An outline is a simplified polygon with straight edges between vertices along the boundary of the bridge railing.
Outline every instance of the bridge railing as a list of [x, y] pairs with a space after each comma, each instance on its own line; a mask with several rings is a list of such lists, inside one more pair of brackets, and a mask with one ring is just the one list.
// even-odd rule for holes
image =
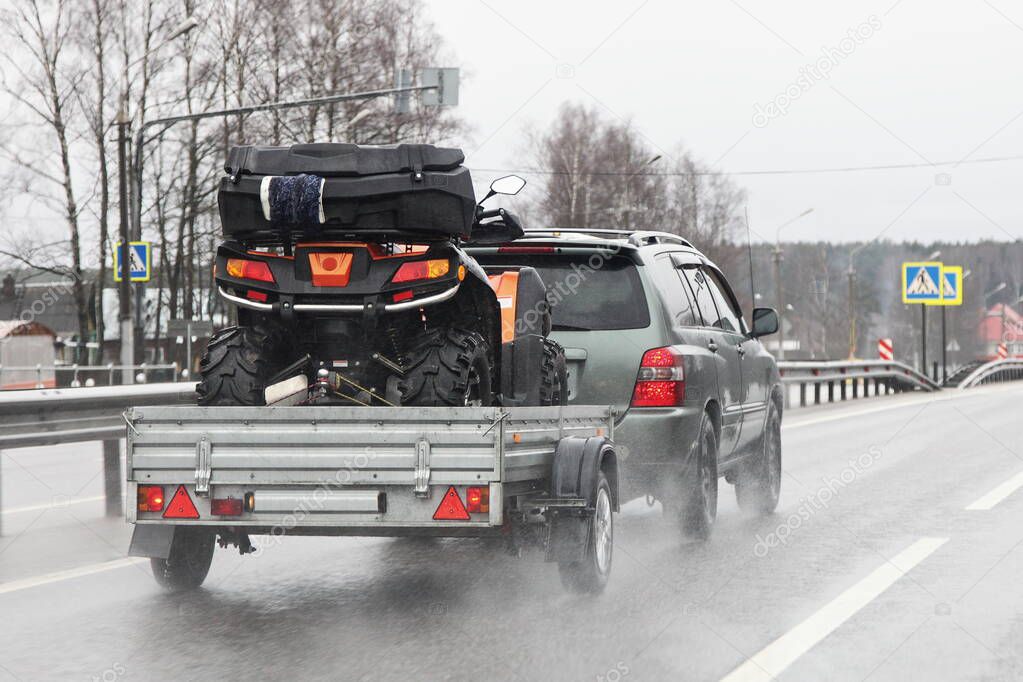
[[[845, 361], [778, 361], [782, 381], [789, 389], [785, 391], [786, 406], [797, 400], [800, 406], [881, 395], [912, 390], [931, 391], [940, 390], [940, 386], [927, 376], [902, 362], [878, 360], [849, 360]], [[797, 397], [793, 398], [792, 392], [797, 390]]]
[[1023, 379], [1023, 358], [1012, 358], [991, 361], [977, 367], [957, 384], [959, 389], [965, 389], [987, 383], [1017, 380]]

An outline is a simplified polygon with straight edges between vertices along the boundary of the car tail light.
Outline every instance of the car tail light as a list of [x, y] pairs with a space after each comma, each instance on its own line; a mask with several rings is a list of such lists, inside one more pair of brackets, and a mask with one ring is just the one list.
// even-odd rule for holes
[[162, 486], [146, 485], [139, 485], [137, 491], [137, 508], [139, 512], [159, 512], [163, 511], [164, 503], [164, 490]]
[[448, 489], [437, 508], [433, 516], [433, 520], [470, 520], [470, 516], [455, 488], [451, 485]]
[[440, 278], [448, 274], [450, 270], [450, 262], [446, 259], [436, 259], [432, 260], [407, 262], [401, 265], [393, 277], [391, 281], [395, 283], [407, 282], [419, 280]]
[[239, 279], [246, 279], [272, 283], [276, 283], [268, 264], [262, 261], [254, 261], [242, 259], [228, 258], [226, 266], [226, 272], [231, 277]]
[[243, 509], [243, 500], [239, 498], [228, 497], [228, 498], [219, 499], [215, 498], [211, 499], [211, 514], [215, 516], [241, 516]]
[[489, 486], [481, 487], [472, 486], [467, 488], [466, 492], [467, 504], [467, 510], [471, 513], [489, 513], [490, 509], [489, 501], [490, 495], [490, 491]]
[[631, 403], [632, 407], [664, 407], [682, 405], [685, 395], [684, 357], [671, 347], [650, 349], [644, 353], [637, 378]]

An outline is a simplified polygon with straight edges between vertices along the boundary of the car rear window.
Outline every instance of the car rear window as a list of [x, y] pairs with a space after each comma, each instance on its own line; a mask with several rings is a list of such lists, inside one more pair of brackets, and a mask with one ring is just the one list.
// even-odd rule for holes
[[510, 254], [506, 255], [480, 255], [477, 260], [484, 265], [509, 265], [533, 267], [537, 270], [546, 286], [552, 306], [553, 329], [566, 331], [617, 330], [643, 328], [650, 324], [649, 312], [641, 280], [634, 264], [629, 259], [618, 257], [604, 260], [598, 256], [593, 258], [558, 255], [551, 256]]

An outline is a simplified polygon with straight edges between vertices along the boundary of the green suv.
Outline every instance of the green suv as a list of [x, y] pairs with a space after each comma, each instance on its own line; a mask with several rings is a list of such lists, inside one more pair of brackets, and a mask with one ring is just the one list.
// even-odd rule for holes
[[[572, 404], [613, 404], [619, 411], [614, 438], [620, 449], [622, 501], [646, 495], [655, 497], [690, 536], [707, 537], [716, 515], [719, 476], [734, 484], [741, 508], [763, 515], [775, 511], [780, 491], [782, 390], [775, 361], [758, 339], [777, 330], [778, 316], [771, 308], [754, 308], [752, 327], [743, 317], [734, 294], [722, 272], [687, 241], [669, 233], [563, 229], [526, 232], [524, 237], [504, 246], [467, 248], [484, 267], [534, 267], [544, 281], [553, 315], [553, 338], [565, 348], [568, 402]], [[541, 323], [542, 315], [516, 314], [517, 324]]]

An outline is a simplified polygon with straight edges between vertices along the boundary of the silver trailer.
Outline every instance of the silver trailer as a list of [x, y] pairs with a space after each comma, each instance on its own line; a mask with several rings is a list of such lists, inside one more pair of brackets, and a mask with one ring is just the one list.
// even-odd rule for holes
[[194, 589], [205, 579], [216, 543], [237, 546], [242, 553], [254, 552], [259, 536], [301, 535], [414, 536], [503, 536], [515, 544], [538, 544], [549, 561], [557, 562], [565, 586], [575, 591], [594, 592], [602, 590], [610, 573], [613, 541], [613, 514], [618, 508], [618, 464], [613, 444], [614, 415], [611, 408], [588, 406], [500, 408], [494, 407], [226, 407], [154, 406], [127, 410], [127, 469], [128, 521], [135, 525], [129, 554], [151, 558], [157, 581], [170, 589]]

